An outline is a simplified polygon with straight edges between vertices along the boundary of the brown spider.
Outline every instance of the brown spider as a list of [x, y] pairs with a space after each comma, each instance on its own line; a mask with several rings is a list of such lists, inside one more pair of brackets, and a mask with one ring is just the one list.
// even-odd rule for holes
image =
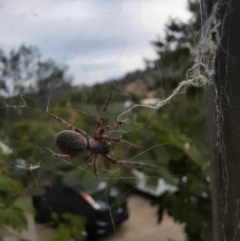
[[62, 119], [48, 112], [49, 115], [61, 123], [70, 130], [65, 130], [57, 134], [56, 139], [56, 144], [58, 147], [65, 155], [58, 154], [54, 153], [54, 156], [58, 157], [62, 159], [69, 159], [72, 157], [82, 154], [86, 150], [90, 152], [83, 160], [88, 164], [88, 160], [93, 156], [93, 165], [94, 173], [97, 179], [99, 179], [99, 175], [97, 167], [97, 159], [100, 154], [105, 159], [111, 163], [123, 166], [142, 167], [147, 167], [156, 168], [150, 165], [139, 163], [123, 161], [118, 161], [109, 156], [110, 150], [110, 143], [115, 142], [119, 143], [119, 142], [131, 145], [133, 144], [124, 140], [117, 138], [107, 137], [104, 133], [124, 123], [119, 121], [111, 125], [101, 128], [102, 124], [110, 102], [112, 96], [112, 92], [104, 106], [103, 110], [99, 119], [97, 122], [92, 138], [84, 131], [75, 127]]

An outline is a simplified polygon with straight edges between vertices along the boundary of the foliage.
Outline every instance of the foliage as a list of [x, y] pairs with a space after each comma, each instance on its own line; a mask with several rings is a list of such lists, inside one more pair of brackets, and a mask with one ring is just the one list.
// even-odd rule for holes
[[50, 90], [52, 80], [55, 88], [65, 85], [65, 88], [70, 86], [70, 78], [66, 78], [66, 66], [59, 65], [52, 60], [42, 60], [40, 57], [40, 53], [36, 47], [28, 47], [23, 45], [17, 50], [13, 50], [8, 54], [1, 50], [0, 53], [0, 77], [1, 75], [0, 84], [0, 95], [7, 96], [15, 96], [19, 94], [23, 94], [28, 92], [38, 92], [39, 94], [46, 93], [46, 90]]
[[[187, 72], [193, 65], [193, 59], [194, 53], [198, 39], [199, 35], [199, 31], [201, 27], [201, 23], [199, 7], [199, 0], [188, 0], [188, 7], [192, 14], [192, 18], [186, 23], [182, 22], [177, 19], [173, 19], [169, 21], [166, 26], [165, 35], [165, 39], [158, 38], [158, 40], [152, 42], [159, 56], [159, 57], [155, 62], [155, 69], [160, 69], [162, 78], [156, 82], [156, 88], [163, 87], [166, 92], [170, 93], [185, 76]], [[191, 88], [190, 91], [191, 91], [195, 88]]]
[[[165, 211], [176, 220], [185, 224], [185, 230], [190, 241], [208, 241], [212, 240], [212, 227], [211, 206], [209, 180], [210, 182], [207, 143], [206, 122], [207, 118], [205, 108], [203, 91], [192, 87], [188, 91], [188, 95], [178, 99], [159, 112], [158, 123], [152, 118], [148, 126], [154, 133], [158, 133], [166, 141], [172, 143], [171, 147], [164, 147], [168, 156], [163, 156], [163, 163], [172, 174], [175, 180], [178, 191], [175, 193], [165, 192], [155, 203], [158, 207], [159, 220], [161, 220], [162, 216]], [[164, 88], [170, 93], [182, 79], [192, 64], [192, 58], [200, 27], [200, 21], [199, 2], [195, 0], [189, 1], [189, 9], [193, 15], [192, 19], [187, 24], [176, 20], [171, 20], [166, 27], [166, 35], [165, 40], [160, 40], [153, 42], [157, 50], [159, 57], [157, 64], [163, 72], [163, 78]], [[156, 82], [156, 87], [161, 86]], [[160, 155], [157, 156], [162, 159]]]
[[[27, 228], [27, 222], [26, 218], [24, 214], [25, 209], [20, 207], [16, 204], [16, 199], [20, 194], [22, 190], [22, 183], [10, 177], [9, 173], [8, 172], [5, 168], [1, 166], [0, 169], [0, 177], [1, 175], [0, 182], [0, 214], [1, 212], [0, 219], [0, 226], [1, 230], [4, 226], [6, 227], [10, 227], [18, 231], [22, 231], [22, 230]], [[0, 239], [3, 238], [0, 232]]]
[[[6, 155], [0, 151], [0, 216], [0, 227], [4, 226], [9, 226], [15, 230], [20, 231], [27, 227], [27, 222], [24, 212], [29, 211], [29, 206], [22, 202], [16, 201], [24, 190], [25, 194], [32, 194], [38, 181], [38, 192], [41, 192], [41, 181], [44, 181], [47, 176], [48, 168], [42, 168], [40, 174], [36, 171], [33, 175], [28, 168], [37, 163], [41, 164], [41, 160], [45, 160], [48, 167], [52, 169], [50, 154], [45, 152], [42, 147], [49, 147], [50, 140], [54, 140], [53, 136], [49, 129], [42, 127], [49, 125], [51, 129], [57, 131], [61, 130], [59, 126], [50, 119], [48, 115], [43, 115], [42, 106], [46, 107], [46, 97], [53, 86], [60, 93], [69, 89], [73, 89], [70, 83], [70, 79], [66, 77], [66, 67], [59, 65], [51, 60], [41, 60], [37, 48], [22, 46], [16, 51], [11, 51], [8, 55], [2, 51], [0, 60], [1, 64], [1, 81], [6, 84], [0, 84], [1, 106], [3, 111], [0, 118], [1, 128], [0, 127], [1, 142], [11, 151]], [[63, 218], [65, 223], [60, 225], [56, 232], [52, 237], [52, 240], [59, 240], [59, 233], [66, 233], [75, 240], [84, 240], [81, 238], [81, 232], [84, 228], [81, 218], [76, 216], [66, 214]], [[51, 99], [57, 102], [58, 97], [53, 94]], [[36, 175], [36, 183], [32, 178]], [[11, 98], [4, 98], [7, 94]]]
[[[32, 212], [31, 205], [25, 200], [20, 198], [23, 190], [23, 185], [21, 181], [14, 178], [12, 176], [8, 169], [6, 160], [8, 160], [11, 150], [6, 151], [2, 145], [0, 147], [0, 230], [4, 230], [9, 231], [9, 227], [19, 232], [27, 228], [27, 220], [25, 216], [26, 212]], [[1, 232], [0, 232], [0, 240], [4, 239]], [[11, 234], [18, 236], [17, 234], [11, 232]], [[19, 240], [24, 240], [23, 238]]]
[[86, 239], [85, 238], [81, 232], [84, 230], [84, 221], [82, 217], [68, 213], [66, 213], [61, 215], [61, 219], [64, 221], [60, 223], [55, 232], [49, 235], [48, 240], [51, 241], [69, 241], [70, 239], [72, 240], [79, 241], [83, 241]]

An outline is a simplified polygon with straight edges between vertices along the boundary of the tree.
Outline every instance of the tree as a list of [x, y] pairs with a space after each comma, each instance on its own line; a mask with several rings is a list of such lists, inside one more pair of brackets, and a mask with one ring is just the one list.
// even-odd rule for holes
[[46, 92], [50, 91], [51, 83], [54, 83], [56, 88], [59, 88], [61, 85], [70, 86], [71, 80], [69, 77], [66, 77], [66, 73], [67, 67], [62, 65], [58, 64], [52, 60], [42, 60], [38, 49], [36, 47], [21, 45], [18, 50], [13, 50], [8, 54], [1, 50], [0, 53], [0, 96], [15, 96], [21, 94], [28, 93], [37, 93], [42, 94], [42, 92]]
[[[41, 125], [47, 125], [49, 115], [42, 115], [41, 104], [41, 100], [44, 100], [43, 108], [46, 110], [48, 94], [53, 88], [58, 91], [58, 95], [62, 91], [66, 91], [72, 89], [70, 78], [66, 76], [67, 67], [58, 64], [52, 60], [41, 60], [39, 50], [35, 47], [27, 47], [23, 45], [17, 50], [12, 50], [8, 55], [0, 50], [0, 80], [1, 112], [0, 120], [1, 124], [0, 130], [1, 136], [1, 144], [4, 143], [11, 151], [6, 155], [0, 145], [0, 174], [1, 178], [0, 183], [0, 241], [3, 237], [1, 231], [8, 225], [15, 230], [21, 231], [27, 227], [27, 221], [24, 214], [26, 208], [15, 201], [23, 194], [31, 194], [33, 184], [36, 185], [35, 181], [38, 182], [38, 191], [41, 192], [40, 187], [48, 169], [44, 168], [38, 173], [37, 171], [33, 174], [28, 169], [30, 164], [36, 164], [37, 160], [44, 158], [46, 159], [46, 154], [40, 146], [48, 146], [50, 136], [48, 130]], [[50, 238], [50, 240], [68, 240], [70, 236], [75, 240], [83, 240], [80, 234], [83, 228], [83, 220], [79, 217], [65, 213], [63, 217], [65, 223], [60, 225], [57, 230]], [[51, 98], [55, 100], [59, 97], [52, 94]], [[48, 158], [49, 164], [52, 158]], [[54, 168], [50, 164], [48, 168]], [[33, 181], [33, 175], [36, 176]], [[22, 240], [19, 234], [19, 239]]]
[[[165, 211], [176, 220], [185, 223], [185, 230], [190, 241], [203, 241], [212, 240], [212, 225], [210, 192], [209, 183], [210, 179], [209, 174], [209, 170], [206, 125], [207, 115], [206, 117], [205, 100], [203, 90], [192, 87], [187, 90], [187, 95], [179, 98], [163, 109], [158, 111], [159, 118], [157, 123], [149, 123], [149, 128], [159, 135], [163, 135], [165, 140], [172, 143], [172, 148], [166, 147], [165, 149], [169, 156], [165, 166], [173, 176], [172, 181], [177, 186], [178, 190], [176, 193], [166, 192], [155, 202], [159, 207], [159, 221]], [[200, 21], [199, 2], [195, 0], [188, 1], [188, 4], [193, 16], [187, 24], [176, 20], [172, 20], [167, 24], [166, 31], [166, 36], [164, 40], [158, 40], [153, 42], [159, 55], [159, 59], [155, 63], [155, 69], [160, 69], [163, 77], [155, 84], [158, 88], [163, 86], [169, 94], [185, 76], [187, 72], [192, 66], [195, 46], [198, 38], [198, 32], [201, 26]], [[161, 117], [165, 115], [168, 116], [167, 120]], [[167, 179], [163, 176], [169, 182], [169, 176]]]
[[[170, 92], [178, 85], [179, 81], [185, 77], [188, 70], [192, 67], [194, 54], [199, 35], [199, 31], [201, 27], [201, 21], [199, 7], [199, 0], [188, 0], [188, 8], [192, 15], [191, 19], [186, 23], [182, 22], [177, 19], [173, 19], [169, 21], [166, 25], [165, 37], [162, 39], [158, 38], [158, 40], [152, 42], [159, 56], [159, 57], [155, 62], [155, 69], [160, 69], [161, 71], [162, 79], [159, 79], [156, 87], [164, 87], [164, 91], [166, 89], [168, 94]], [[191, 90], [187, 93], [190, 93], [195, 88], [191, 88]]]

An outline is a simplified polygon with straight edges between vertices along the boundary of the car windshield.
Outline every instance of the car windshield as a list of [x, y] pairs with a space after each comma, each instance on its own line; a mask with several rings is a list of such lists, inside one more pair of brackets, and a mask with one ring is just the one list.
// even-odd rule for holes
[[84, 192], [94, 193], [95, 192], [104, 190], [107, 186], [106, 182], [101, 181], [99, 182], [92, 173], [90, 173], [84, 170], [76, 169], [74, 169], [70, 171], [64, 173], [62, 179], [63, 184], [67, 186], [76, 187], [80, 189]]

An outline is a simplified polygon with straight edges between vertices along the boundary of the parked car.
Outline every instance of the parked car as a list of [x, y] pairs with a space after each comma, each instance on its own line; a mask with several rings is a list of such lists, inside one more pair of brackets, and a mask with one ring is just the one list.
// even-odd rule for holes
[[52, 212], [55, 212], [60, 218], [62, 213], [69, 213], [82, 216], [86, 221], [86, 232], [88, 237], [95, 237], [103, 234], [113, 229], [113, 222], [116, 226], [121, 223], [129, 217], [129, 213], [126, 200], [121, 194], [117, 187], [108, 187], [106, 181], [97, 181], [94, 176], [85, 171], [74, 169], [76, 170], [65, 171], [57, 174], [51, 186], [45, 186], [44, 195], [33, 195], [32, 198], [33, 204], [36, 210], [36, 220], [40, 222], [47, 222], [51, 221]]
[[173, 185], [166, 183], [164, 179], [159, 177], [157, 180], [156, 185], [152, 186], [148, 185], [147, 183], [148, 177], [147, 179], [145, 173], [141, 171], [136, 169], [132, 169], [132, 173], [136, 178], [136, 183], [133, 188], [141, 192], [149, 195], [155, 197], [160, 197], [165, 191], [169, 191], [173, 193], [177, 192], [177, 187]]

